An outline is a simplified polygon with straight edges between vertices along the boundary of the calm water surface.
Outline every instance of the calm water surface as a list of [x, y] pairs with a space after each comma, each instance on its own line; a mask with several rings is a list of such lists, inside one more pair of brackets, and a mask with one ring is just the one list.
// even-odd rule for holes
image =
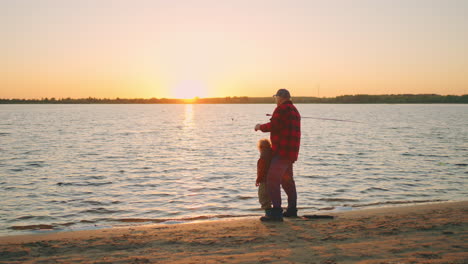
[[[256, 142], [270, 134], [253, 131], [254, 125], [268, 121], [267, 113], [271, 113], [276, 105], [0, 105], [0, 236], [30, 232], [35, 225], [47, 225], [56, 230], [74, 230], [133, 224], [146, 221], [175, 223], [192, 219], [230, 216], [261, 215], [255, 186], [257, 151]], [[304, 214], [327, 210], [342, 210], [384, 205], [467, 199], [468, 174], [468, 105], [333, 105], [301, 104], [297, 106], [303, 117], [316, 117], [354, 120], [361, 123], [329, 121], [302, 118], [303, 135], [299, 160], [294, 166], [298, 191], [300, 212]]]

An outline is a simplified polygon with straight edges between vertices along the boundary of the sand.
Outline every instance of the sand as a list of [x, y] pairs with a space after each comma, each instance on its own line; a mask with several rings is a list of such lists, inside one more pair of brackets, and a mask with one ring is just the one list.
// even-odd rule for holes
[[227, 220], [209, 221], [172, 225], [153, 225], [85, 231], [64, 232], [34, 235], [0, 237], [0, 263], [468, 263], [468, 201], [440, 203], [364, 210], [328, 214], [335, 215], [335, 219], [286, 219], [281, 223], [262, 223], [255, 217], [240, 218]]

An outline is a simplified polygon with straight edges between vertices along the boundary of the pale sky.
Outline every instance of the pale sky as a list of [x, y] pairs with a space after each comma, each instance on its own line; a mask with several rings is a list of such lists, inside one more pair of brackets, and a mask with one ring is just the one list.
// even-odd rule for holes
[[245, 96], [257, 97], [270, 96], [279, 88], [288, 88], [293, 96], [310, 96], [331, 97], [348, 94], [391, 94], [428, 93], [461, 95], [468, 93], [468, 0], [344, 0], [338, 1], [290, 0], [146, 0], [0, 0], [0, 98], [90, 97], [109, 98], [175, 98]]

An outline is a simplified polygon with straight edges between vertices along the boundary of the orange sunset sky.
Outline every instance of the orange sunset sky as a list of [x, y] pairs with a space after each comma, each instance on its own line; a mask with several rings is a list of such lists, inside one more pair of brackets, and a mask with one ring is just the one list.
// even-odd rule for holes
[[106, 98], [178, 98], [244, 96], [256, 97], [271, 96], [278, 88], [287, 87], [294, 96], [310, 96], [331, 97], [347, 94], [386, 94], [429, 93], [461, 95], [468, 93], [468, 0], [344, 0], [340, 1], [288, 0], [145, 0], [1, 0], [0, 8], [0, 98], [93, 97]]

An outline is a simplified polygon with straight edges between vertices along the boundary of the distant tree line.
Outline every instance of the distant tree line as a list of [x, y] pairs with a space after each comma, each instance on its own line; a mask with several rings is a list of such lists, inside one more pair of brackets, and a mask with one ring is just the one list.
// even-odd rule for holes
[[[58, 99], [54, 98], [30, 99], [0, 99], [0, 104], [183, 104], [187, 103], [202, 104], [270, 104], [274, 102], [273, 97], [243, 97], [202, 98], [184, 99], [151, 98], [149, 99], [138, 98], [134, 99], [123, 99], [119, 98], [113, 99], [103, 98], [95, 98], [91, 97], [75, 99], [71, 98], [62, 98]], [[445, 104], [449, 103], [462, 104], [468, 103], [468, 95], [457, 96], [455, 95], [448, 95], [444, 96], [435, 94], [399, 94], [397, 95], [347, 95], [330, 98], [308, 97], [293, 97], [294, 103], [313, 104], [323, 103], [332, 104], [415, 104], [422, 103], [426, 104], [430, 103]]]

